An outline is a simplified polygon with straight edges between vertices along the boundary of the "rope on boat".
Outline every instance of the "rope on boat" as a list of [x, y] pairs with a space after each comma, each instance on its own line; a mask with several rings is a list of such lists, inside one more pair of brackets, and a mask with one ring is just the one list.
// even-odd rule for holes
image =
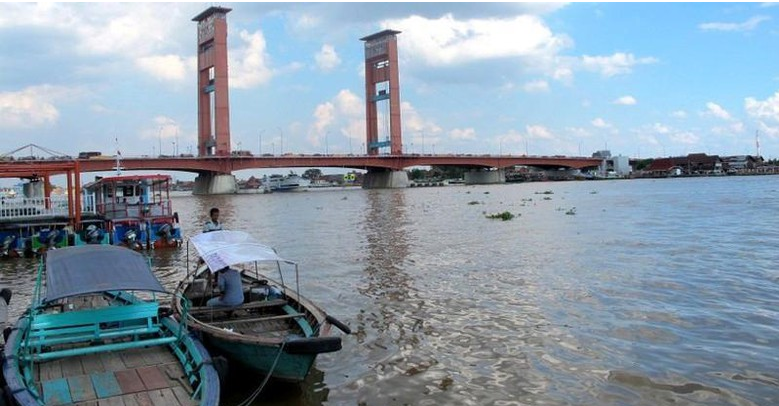
[[238, 404], [237, 406], [248, 406], [254, 402], [254, 401], [259, 395], [269, 380], [276, 367], [281, 355], [283, 352], [286, 342], [282, 340], [279, 350], [275, 359], [271, 367], [263, 381], [257, 389], [246, 399]]

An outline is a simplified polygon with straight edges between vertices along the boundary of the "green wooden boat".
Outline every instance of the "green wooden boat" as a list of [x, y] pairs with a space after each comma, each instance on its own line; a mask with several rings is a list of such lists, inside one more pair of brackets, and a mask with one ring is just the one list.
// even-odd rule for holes
[[[318, 354], [341, 350], [341, 336], [330, 335], [332, 325], [349, 334], [349, 328], [299, 293], [299, 272], [297, 263], [279, 257], [273, 249], [256, 241], [247, 233], [235, 231], [217, 231], [198, 235], [190, 240], [204, 262], [179, 285], [173, 309], [178, 314], [184, 315], [186, 299], [193, 305], [185, 317], [189, 328], [199, 333], [205, 345], [214, 356], [223, 355], [231, 366], [236, 365], [264, 377], [296, 382], [302, 381], [310, 371]], [[244, 299], [242, 305], [231, 307], [208, 307], [205, 302], [219, 294], [214, 287], [215, 271], [229, 266], [240, 270]], [[294, 269], [294, 290], [284, 279], [283, 268]], [[278, 280], [270, 279], [267, 275], [273, 273], [278, 274]]]
[[2, 368], [8, 391], [18, 405], [101, 404], [156, 404], [162, 402], [173, 405], [218, 405], [220, 388], [218, 375], [204, 346], [180, 323], [160, 308], [157, 295], [166, 292], [152, 271], [147, 258], [129, 249], [105, 245], [89, 245], [47, 251], [40, 264], [31, 306], [18, 321], [6, 339]]

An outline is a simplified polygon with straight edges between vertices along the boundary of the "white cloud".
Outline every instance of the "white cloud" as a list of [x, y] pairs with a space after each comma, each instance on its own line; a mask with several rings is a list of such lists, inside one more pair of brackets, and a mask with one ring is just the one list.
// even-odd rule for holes
[[614, 104], [623, 105], [633, 105], [637, 104], [637, 102], [635, 98], [631, 96], [624, 96], [617, 99], [613, 102]]
[[354, 140], [364, 139], [365, 130], [364, 107], [363, 101], [360, 97], [348, 90], [345, 89], [340, 91], [337, 95], [330, 100], [316, 106], [313, 113], [314, 121], [309, 128], [308, 132], [307, 139], [312, 146], [316, 147], [321, 145], [324, 138], [328, 133], [333, 137], [338, 133], [347, 138]]
[[529, 138], [550, 140], [555, 138], [554, 134], [547, 128], [541, 125], [526, 125], [526, 131]]
[[160, 5], [151, 3], [99, 3], [81, 4], [47, 3], [4, 5], [3, 14], [0, 18], [0, 28], [26, 27], [43, 29], [68, 39], [72, 51], [80, 54], [95, 55], [115, 55], [133, 58], [154, 54], [169, 46], [171, 38], [182, 32], [185, 26], [192, 29], [192, 22], [183, 14], [193, 7], [173, 4], [164, 5], [165, 11], [160, 13]]
[[[313, 114], [315, 119], [314, 126], [314, 132], [309, 135], [312, 135], [309, 140], [316, 141], [325, 129], [333, 123], [335, 119], [335, 107], [333, 103], [329, 102], [326, 102], [317, 106]], [[314, 143], [314, 145], [318, 145], [318, 143]]]
[[710, 130], [713, 134], [722, 135], [743, 134], [745, 130], [743, 122], [735, 122], [723, 127], [714, 127]]
[[700, 30], [707, 31], [750, 31], [755, 29], [762, 22], [770, 20], [771, 18], [767, 16], [755, 16], [744, 22], [740, 23], [725, 23], [719, 22], [703, 23], [698, 26]]
[[476, 139], [476, 131], [472, 128], [468, 128], [460, 129], [456, 128], [456, 129], [451, 130], [449, 134], [451, 139], [458, 140], [472, 140]]
[[293, 19], [291, 25], [295, 31], [301, 32], [305, 32], [312, 29], [317, 28], [322, 23], [322, 19], [316, 16], [309, 14], [305, 13], [300, 15]]
[[745, 111], [752, 117], [763, 119], [768, 119], [779, 122], [779, 92], [777, 92], [765, 100], [758, 100], [751, 97], [745, 98]]
[[398, 37], [404, 54], [411, 61], [417, 60], [431, 66], [454, 65], [473, 61], [509, 57], [521, 57], [545, 55], [553, 55], [569, 44], [570, 40], [563, 36], [554, 35], [540, 17], [529, 15], [523, 15], [507, 18], [457, 20], [450, 13], [436, 19], [432, 19], [419, 16], [412, 16], [404, 19], [383, 21], [382, 27], [400, 30], [404, 34]]
[[542, 92], [546, 92], [550, 89], [548, 83], [544, 80], [536, 80], [528, 82], [523, 85], [523, 90], [529, 93]]
[[408, 102], [401, 102], [401, 112], [404, 128], [406, 133], [411, 132], [415, 138], [421, 140], [420, 134], [424, 133], [427, 136], [441, 133], [442, 129], [433, 121], [425, 118]]
[[682, 118], [682, 119], [687, 117], [687, 112], [683, 110], [678, 110], [671, 113], [671, 116], [677, 118]]
[[90, 111], [100, 114], [105, 114], [114, 112], [112, 110], [100, 104], [94, 104], [90, 106]]
[[251, 34], [245, 30], [240, 31], [240, 38], [244, 42], [243, 47], [229, 52], [229, 76], [229, 86], [235, 88], [248, 89], [269, 82], [273, 75], [273, 71], [269, 68], [268, 63], [269, 57], [266, 51], [266, 42], [262, 31], [258, 30]]
[[604, 129], [613, 127], [612, 126], [612, 125], [601, 118], [597, 118], [593, 120], [592, 119], [591, 124], [595, 127]]
[[564, 83], [570, 83], [573, 78], [573, 72], [570, 68], [566, 67], [557, 67], [552, 71], [551, 77], [555, 79]]
[[40, 85], [26, 88], [16, 92], [0, 92], [0, 128], [11, 129], [24, 129], [50, 126], [56, 123], [60, 117], [60, 113], [54, 102], [73, 97], [74, 93], [79, 93], [78, 89], [71, 89], [63, 87], [47, 85]]
[[187, 69], [187, 66], [192, 66], [195, 62], [194, 58], [189, 61], [185, 61], [181, 56], [170, 54], [168, 55], [140, 57], [135, 62], [139, 68], [149, 73], [156, 78], [165, 81], [171, 81], [182, 82], [192, 78], [194, 69]]
[[654, 123], [652, 127], [652, 131], [659, 134], [668, 134], [671, 130], [669, 127], [660, 123]]
[[591, 136], [592, 135], [587, 129], [579, 127], [568, 127], [567, 126], [566, 131], [575, 137], [580, 138], [586, 138]]
[[703, 114], [707, 116], [711, 116], [719, 118], [725, 120], [729, 120], [732, 118], [729, 112], [728, 112], [723, 108], [717, 104], [709, 101], [706, 105], [707, 110]]
[[324, 44], [319, 52], [315, 56], [315, 60], [317, 65], [321, 70], [325, 71], [329, 71], [335, 68], [340, 65], [341, 61], [333, 46], [328, 44]]
[[637, 58], [632, 54], [619, 52], [609, 56], [590, 56], [586, 55], [582, 56], [581, 61], [584, 68], [588, 70], [598, 72], [605, 77], [610, 77], [622, 74], [631, 73], [634, 66], [639, 65], [656, 63], [658, 59], [651, 57]]
[[684, 132], [678, 132], [670, 135], [669, 137], [672, 141], [677, 143], [690, 145], [699, 143], [700, 138], [692, 132], [686, 131]]
[[774, 126], [770, 126], [766, 124], [762, 121], [758, 121], [758, 125], [761, 137], [764, 134], [769, 136], [771, 138], [775, 138], [773, 139], [779, 138], [779, 127]]
[[[168, 147], [169, 141], [175, 139], [180, 134], [181, 128], [180, 124], [172, 118], [165, 116], [158, 116], [153, 119], [153, 122], [140, 132], [140, 139], [155, 140], [165, 139], [167, 141], [162, 145], [163, 151]], [[153, 142], [151, 146], [157, 146]]]

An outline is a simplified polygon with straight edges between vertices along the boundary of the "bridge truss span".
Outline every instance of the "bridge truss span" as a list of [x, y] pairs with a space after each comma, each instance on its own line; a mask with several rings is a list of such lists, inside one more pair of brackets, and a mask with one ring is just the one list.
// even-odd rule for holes
[[[583, 169], [597, 167], [603, 161], [599, 158], [496, 155], [412, 155], [296, 155], [249, 157], [240, 156], [220, 157], [215, 156], [207, 157], [127, 158], [121, 160], [122, 170], [166, 170], [199, 173], [208, 173], [229, 174], [236, 171], [251, 169], [261, 169], [307, 167], [320, 168], [326, 167], [370, 170], [375, 169], [401, 171], [407, 168], [419, 166], [450, 166], [503, 169], [521, 165], [550, 169], [555, 168]], [[116, 165], [114, 160], [102, 159], [79, 160], [82, 172], [113, 171]]]

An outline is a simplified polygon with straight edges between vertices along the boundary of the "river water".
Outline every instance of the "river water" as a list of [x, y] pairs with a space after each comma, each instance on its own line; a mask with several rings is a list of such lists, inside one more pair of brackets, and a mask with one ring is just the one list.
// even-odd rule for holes
[[[779, 405], [779, 176], [739, 177], [537, 183], [374, 190], [322, 190], [310, 192], [173, 198], [186, 235], [198, 234], [210, 207], [219, 207], [226, 228], [247, 231], [301, 264], [303, 294], [353, 328], [340, 352], [320, 355], [315, 369], [302, 385], [268, 385], [255, 404], [272, 405]], [[0, 283], [14, 290], [11, 312], [16, 317], [27, 306], [34, 279], [34, 261], [21, 259], [0, 262]], [[186, 271], [186, 247], [152, 253], [158, 275], [171, 289]], [[237, 404], [260, 383], [242, 381], [230, 389], [226, 404]], [[485, 215], [507, 211], [517, 216], [511, 221], [488, 219]]]

